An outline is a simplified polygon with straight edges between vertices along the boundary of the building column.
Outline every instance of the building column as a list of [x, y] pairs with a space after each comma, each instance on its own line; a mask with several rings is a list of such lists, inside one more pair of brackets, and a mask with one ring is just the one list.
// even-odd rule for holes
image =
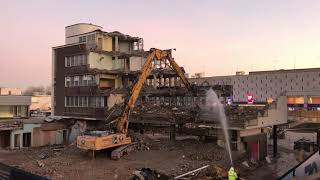
[[157, 79], [156, 75], [153, 75], [153, 84], [154, 88], [157, 88]]
[[[317, 132], [317, 145], [319, 151], [320, 145], [320, 129], [318, 129]], [[320, 151], [319, 152], [320, 154]]]
[[115, 51], [118, 52], [119, 50], [119, 45], [118, 36], [116, 36], [114, 37], [115, 43]]
[[176, 129], [175, 124], [171, 124], [170, 127], [170, 140], [175, 140], [176, 134]]
[[163, 87], [164, 85], [164, 79], [162, 73], [159, 78], [159, 87]]
[[277, 125], [274, 125], [273, 128], [273, 157], [276, 157], [277, 155]]

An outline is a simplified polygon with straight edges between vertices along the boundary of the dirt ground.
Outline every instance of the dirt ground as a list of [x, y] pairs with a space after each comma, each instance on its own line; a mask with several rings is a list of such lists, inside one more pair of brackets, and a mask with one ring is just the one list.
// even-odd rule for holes
[[[95, 159], [89, 156], [88, 151], [79, 150], [75, 145], [61, 146], [52, 146], [37, 148], [29, 148], [20, 150], [6, 151], [0, 151], [0, 162], [15, 166], [33, 173], [53, 179], [117, 179], [124, 180], [131, 176], [134, 171], [145, 167], [153, 169], [171, 176], [176, 176], [205, 165], [218, 165], [226, 169], [230, 167], [227, 152], [212, 142], [202, 142], [195, 139], [182, 139], [174, 141], [170, 141], [165, 137], [153, 137], [152, 139], [148, 138], [139, 149], [123, 157], [119, 160], [111, 160], [105, 152], [97, 153]], [[247, 170], [248, 171], [241, 170], [242, 174], [240, 175], [245, 178], [250, 177], [254, 177], [253, 171]], [[236, 169], [241, 169], [240, 161], [235, 160], [235, 165]], [[233, 153], [234, 159], [237, 159], [237, 155]], [[200, 177], [195, 179], [204, 179]]]

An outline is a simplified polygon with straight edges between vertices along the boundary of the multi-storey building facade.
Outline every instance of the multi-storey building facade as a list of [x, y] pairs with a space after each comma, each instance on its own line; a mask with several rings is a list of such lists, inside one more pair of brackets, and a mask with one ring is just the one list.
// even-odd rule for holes
[[54, 115], [63, 116], [103, 118], [105, 114], [104, 108], [107, 104], [106, 100], [111, 90], [128, 86], [135, 79], [130, 76], [140, 69], [145, 60], [143, 48], [143, 42], [142, 38], [130, 36], [116, 31], [112, 32], [106, 32], [102, 31], [102, 27], [96, 25], [84, 23], [81, 23], [65, 27], [65, 38], [66, 44], [62, 46], [53, 47], [52, 74], [53, 91], [52, 94], [52, 110]]
[[196, 82], [199, 84], [206, 83], [212, 85], [233, 85], [233, 102], [247, 102], [248, 95], [253, 96], [255, 102], [266, 102], [271, 99], [275, 99], [281, 95], [290, 92], [302, 92], [300, 93], [311, 91], [320, 91], [320, 68], [313, 68], [311, 69], [298, 69], [286, 70], [264, 71], [249, 72], [249, 74], [234, 75], [228, 76], [218, 76], [201, 78], [195, 79], [190, 80]]
[[309, 69], [296, 69], [286, 70], [264, 71], [249, 72], [249, 74], [237, 73], [237, 75], [225, 76], [220, 76], [190, 79], [190, 81], [196, 82], [197, 84], [218, 85], [232, 85], [232, 99], [234, 103], [248, 103], [248, 96], [253, 98], [254, 103], [261, 103], [265, 104], [274, 101], [283, 94], [287, 97], [288, 116], [288, 120], [305, 120], [309, 121], [320, 122], [320, 68], [311, 68]]

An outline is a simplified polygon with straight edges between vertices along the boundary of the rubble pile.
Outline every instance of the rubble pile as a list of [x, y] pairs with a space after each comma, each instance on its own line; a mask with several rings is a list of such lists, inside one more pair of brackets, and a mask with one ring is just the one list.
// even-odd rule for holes
[[[229, 124], [230, 127], [244, 127], [245, 123], [251, 120], [257, 119], [258, 117], [262, 117], [267, 115], [267, 112], [268, 106], [257, 106], [253, 107], [249, 106], [225, 106], [225, 111]], [[201, 106], [200, 108], [199, 117], [197, 122], [208, 123], [219, 124], [219, 121], [218, 116], [219, 118], [218, 112], [216, 112], [212, 109], [208, 108], [210, 107]]]
[[151, 170], [150, 168], [142, 168], [142, 169], [133, 173], [134, 175], [129, 178], [129, 180], [173, 180], [174, 178], [170, 176], [166, 175], [163, 173], [159, 172], [155, 170]]

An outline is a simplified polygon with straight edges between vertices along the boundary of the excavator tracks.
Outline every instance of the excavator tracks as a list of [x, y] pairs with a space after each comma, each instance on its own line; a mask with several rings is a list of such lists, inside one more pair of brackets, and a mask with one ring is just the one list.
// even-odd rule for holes
[[111, 152], [111, 158], [112, 160], [116, 160], [120, 159], [123, 155], [128, 154], [136, 149], [138, 144], [135, 142], [133, 143], [121, 146], [118, 147]]

